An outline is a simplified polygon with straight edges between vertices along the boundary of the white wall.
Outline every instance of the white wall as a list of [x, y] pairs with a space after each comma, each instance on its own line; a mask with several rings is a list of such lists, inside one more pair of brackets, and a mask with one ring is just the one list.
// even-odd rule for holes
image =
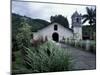
[[[71, 30], [68, 29], [57, 23], [54, 23], [40, 30], [36, 33], [34, 35], [35, 40], [38, 36], [43, 36], [44, 40], [45, 39], [46, 35], [49, 40], [52, 40], [52, 35], [55, 31], [56, 32], [59, 34], [59, 41], [62, 40], [63, 36], [65, 38], [69, 38], [73, 37], [73, 32], [72, 34]], [[56, 31], [54, 30], [54, 26], [55, 24], [58, 25], [58, 30]]]
[[77, 34], [75, 36], [77, 37], [73, 37], [78, 40], [81, 39], [82, 39], [82, 27], [74, 27], [73, 29], [75, 34]]

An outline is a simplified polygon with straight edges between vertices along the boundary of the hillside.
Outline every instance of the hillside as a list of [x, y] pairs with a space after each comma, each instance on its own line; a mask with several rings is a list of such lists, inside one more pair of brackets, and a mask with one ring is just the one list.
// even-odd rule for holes
[[50, 23], [44, 20], [40, 19], [34, 19], [24, 16], [19, 15], [14, 13], [12, 13], [12, 27], [13, 29], [11, 30], [15, 30], [20, 27], [21, 26], [19, 26], [23, 18], [24, 19], [25, 19], [30, 26], [32, 26], [32, 31], [34, 32], [40, 29], [41, 28], [42, 28], [50, 24]]

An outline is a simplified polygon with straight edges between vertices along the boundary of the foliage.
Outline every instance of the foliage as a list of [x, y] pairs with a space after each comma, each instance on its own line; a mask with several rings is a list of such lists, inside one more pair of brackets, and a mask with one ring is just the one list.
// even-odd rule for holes
[[[24, 67], [25, 71], [27, 68], [28, 70], [23, 73], [26, 73], [27, 71], [29, 72], [30, 70], [30, 73], [34, 72], [32, 73], [47, 72], [62, 71], [66, 71], [71, 69], [71, 61], [70, 56], [64, 49], [60, 48], [59, 47], [55, 45], [56, 44], [49, 41], [45, 43], [44, 44], [37, 47], [38, 48], [32, 47], [30, 48], [24, 47], [26, 54], [24, 57], [23, 62], [24, 60]], [[22, 71], [19, 69], [20, 74], [21, 73], [24, 71], [20, 72]], [[37, 48], [38, 52], [36, 50]], [[16, 73], [15, 70], [14, 73]], [[22, 67], [18, 67], [20, 68]], [[18, 74], [18, 71], [17, 72]]]
[[[31, 31], [31, 26], [27, 24], [23, 19], [22, 21], [19, 26], [20, 26], [17, 30], [16, 34], [15, 32], [16, 35], [12, 36], [12, 61], [15, 62], [16, 60], [15, 52], [21, 50], [23, 50], [23, 46], [29, 47], [30, 45], [30, 41], [32, 32]], [[12, 35], [13, 35], [13, 34], [12, 33]]]
[[14, 51], [18, 50], [16, 38], [16, 36], [19, 31], [18, 29], [21, 27], [21, 24], [20, 24], [22, 20], [21, 19], [20, 17], [22, 16], [16, 15], [13, 14], [12, 17], [12, 51]]
[[68, 18], [61, 15], [54, 15], [56, 16], [51, 16], [50, 21], [51, 19], [51, 23], [56, 22], [62, 25], [67, 28], [69, 28], [69, 23], [67, 19]]
[[26, 22], [22, 22], [21, 25], [22, 27], [19, 28], [19, 31], [17, 35], [16, 34], [16, 39], [20, 50], [20, 46], [24, 46], [29, 47], [30, 43], [31, 35], [32, 34], [31, 31], [31, 26], [29, 26]]
[[[84, 23], [88, 21], [88, 22], [90, 25], [90, 26], [94, 25], [94, 29], [96, 30], [96, 8], [92, 9], [94, 8], [88, 8], [87, 6], [86, 11], [87, 9], [87, 13], [82, 16], [83, 20], [83, 24]], [[93, 29], [91, 28], [89, 29], [90, 33], [89, 31], [89, 36], [92, 41], [93, 37]]]
[[83, 23], [85, 23], [87, 21], [89, 21], [89, 24], [92, 25], [96, 25], [96, 7], [95, 9], [91, 8], [88, 8], [87, 6], [86, 11], [87, 9], [87, 14], [84, 14], [83, 16], [83, 20], [84, 18]]
[[32, 25], [32, 31], [36, 31], [50, 24], [50, 23], [44, 20], [40, 19], [33, 19], [29, 17], [23, 16], [13, 13], [12, 14], [12, 29], [14, 33], [16, 31], [17, 33], [17, 30], [20, 26], [21, 21], [22, 23], [22, 19], [26, 19], [26, 21], [31, 27]]
[[71, 39], [64, 42], [66, 43], [77, 48], [81, 48], [82, 50], [86, 50], [95, 54], [96, 52], [96, 41], [92, 40], [88, 40], [88, 43], [87, 40], [82, 40], [74, 42], [76, 41]]
[[[13, 72], [16, 72], [19, 73], [19, 71], [23, 72], [23, 70], [25, 71], [25, 70], [27, 70], [27, 69], [25, 69], [25, 67], [23, 66], [23, 61], [22, 60], [23, 58], [22, 58], [24, 54], [24, 51], [23, 50], [24, 48], [23, 48], [25, 46], [25, 47], [30, 47], [30, 39], [31, 39], [31, 26], [27, 24], [27, 22], [24, 19], [21, 19], [21, 23], [19, 24], [20, 27], [16, 30], [17, 32], [15, 33], [16, 35], [13, 36], [13, 38], [15, 39], [12, 44], [13, 44], [13, 49], [12, 49], [12, 60], [13, 60], [12, 64], [14, 64], [12, 65], [12, 70], [13, 70]], [[22, 67], [22, 68], [19, 68], [19, 67]], [[16, 44], [14, 45], [14, 44]], [[16, 48], [17, 47], [17, 48]], [[16, 49], [16, 50], [15, 49]]]
[[[31, 26], [31, 32], [34, 32], [37, 31], [39, 29], [43, 28], [43, 27], [45, 27], [45, 26], [49, 25], [49, 22], [46, 21], [41, 19], [31, 19], [32, 18], [26, 17], [26, 16], [22, 16], [14, 13], [12, 13], [12, 45], [13, 45], [13, 48], [12, 49], [15, 51], [18, 50], [17, 46], [19, 46], [17, 45], [16, 35], [18, 34], [20, 29], [18, 29], [22, 27], [22, 23], [24, 21], [26, 23]], [[24, 20], [25, 20], [25, 21]]]
[[12, 13], [12, 61], [14, 62], [16, 59], [14, 52], [20, 50], [24, 50], [22, 49], [24, 45], [25, 46], [28, 47], [30, 44], [31, 37], [31, 33], [32, 31], [36, 31], [41, 28], [42, 28], [50, 23], [44, 20], [38, 19], [32, 19], [28, 17], [19, 15], [17, 14]]
[[[91, 25], [84, 25], [86, 26], [82, 26], [82, 35], [84, 36], [82, 36], [84, 40], [90, 39], [91, 36], [91, 39], [95, 40], [96, 35], [95, 37], [94, 34], [95, 31], [96, 33], [96, 26], [94, 25], [89, 26]], [[90, 34], [91, 32], [91, 35]]]
[[34, 47], [33, 50], [32, 50], [28, 48], [26, 48], [26, 52], [27, 54], [25, 58], [25, 61], [27, 65], [28, 69], [32, 69], [33, 72], [48, 72], [52, 71], [50, 72], [55, 71], [62, 71], [69, 70], [70, 62], [70, 60], [68, 54], [66, 52], [65, 53], [63, 49], [59, 48], [54, 44], [51, 42], [47, 42], [36, 49], [38, 49], [38, 52], [35, 52]]
[[16, 74], [17, 74], [21, 73], [19, 74], [24, 73], [29, 73], [30, 71], [24, 66], [23, 61], [23, 56], [20, 50], [18, 51], [13, 52], [14, 54], [16, 59], [15, 62], [12, 62], [12, 71], [13, 75]]
[[92, 42], [94, 43], [90, 43], [90, 50], [91, 52], [96, 54], [96, 42]]

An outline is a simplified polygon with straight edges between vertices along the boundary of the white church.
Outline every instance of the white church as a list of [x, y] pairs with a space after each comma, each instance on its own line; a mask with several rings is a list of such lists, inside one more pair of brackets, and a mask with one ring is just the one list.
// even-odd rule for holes
[[42, 40], [49, 39], [47, 40], [52, 40], [58, 42], [64, 39], [69, 39], [82, 40], [82, 21], [81, 23], [82, 18], [81, 13], [80, 15], [77, 11], [74, 13], [73, 14], [71, 17], [72, 21], [72, 27], [70, 28], [66, 28], [62, 25], [57, 23], [53, 23], [44, 28], [40, 30], [39, 30], [33, 34], [33, 39], [37, 39], [41, 37], [44, 39]]

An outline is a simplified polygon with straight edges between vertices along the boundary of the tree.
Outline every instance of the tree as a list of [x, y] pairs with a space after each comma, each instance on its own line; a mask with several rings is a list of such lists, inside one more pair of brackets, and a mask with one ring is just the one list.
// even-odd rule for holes
[[19, 28], [19, 31], [17, 35], [16, 36], [17, 43], [19, 47], [20, 48], [24, 47], [22, 46], [29, 47], [31, 38], [31, 32], [32, 34], [31, 30], [31, 26], [29, 26], [24, 20], [22, 23], [21, 21], [21, 26], [23, 26]]
[[94, 25], [94, 28], [90, 28], [90, 34], [89, 32], [90, 36], [90, 39], [93, 39], [93, 32], [96, 28], [96, 7], [95, 9], [91, 8], [86, 7], [88, 8], [86, 8], [87, 13], [82, 16], [83, 20], [83, 23], [87, 22], [88, 20], [88, 22], [90, 25], [90, 26]]
[[[13, 22], [12, 29], [12, 58], [13, 62], [16, 61], [17, 57], [15, 57], [15, 53], [18, 51], [24, 51], [23, 47], [26, 46], [24, 47], [29, 47], [30, 46], [31, 32], [31, 26], [29, 26], [26, 22], [26, 21], [20, 19], [19, 25], [18, 23], [15, 23], [16, 21]], [[19, 20], [19, 19], [18, 18], [18, 20]], [[15, 29], [15, 30], [14, 31], [14, 29]]]
[[94, 25], [96, 25], [96, 7], [94, 10]]
[[88, 8], [86, 8], [87, 13], [82, 16], [83, 18], [83, 22], [84, 24], [87, 20], [88, 21], [90, 25], [94, 25], [96, 22], [96, 7], [95, 9], [91, 8], [86, 7]]
[[68, 18], [61, 15], [54, 15], [56, 16], [51, 16], [50, 21], [51, 19], [51, 23], [56, 22], [64, 26], [65, 27], [69, 28], [69, 24], [67, 19]]

